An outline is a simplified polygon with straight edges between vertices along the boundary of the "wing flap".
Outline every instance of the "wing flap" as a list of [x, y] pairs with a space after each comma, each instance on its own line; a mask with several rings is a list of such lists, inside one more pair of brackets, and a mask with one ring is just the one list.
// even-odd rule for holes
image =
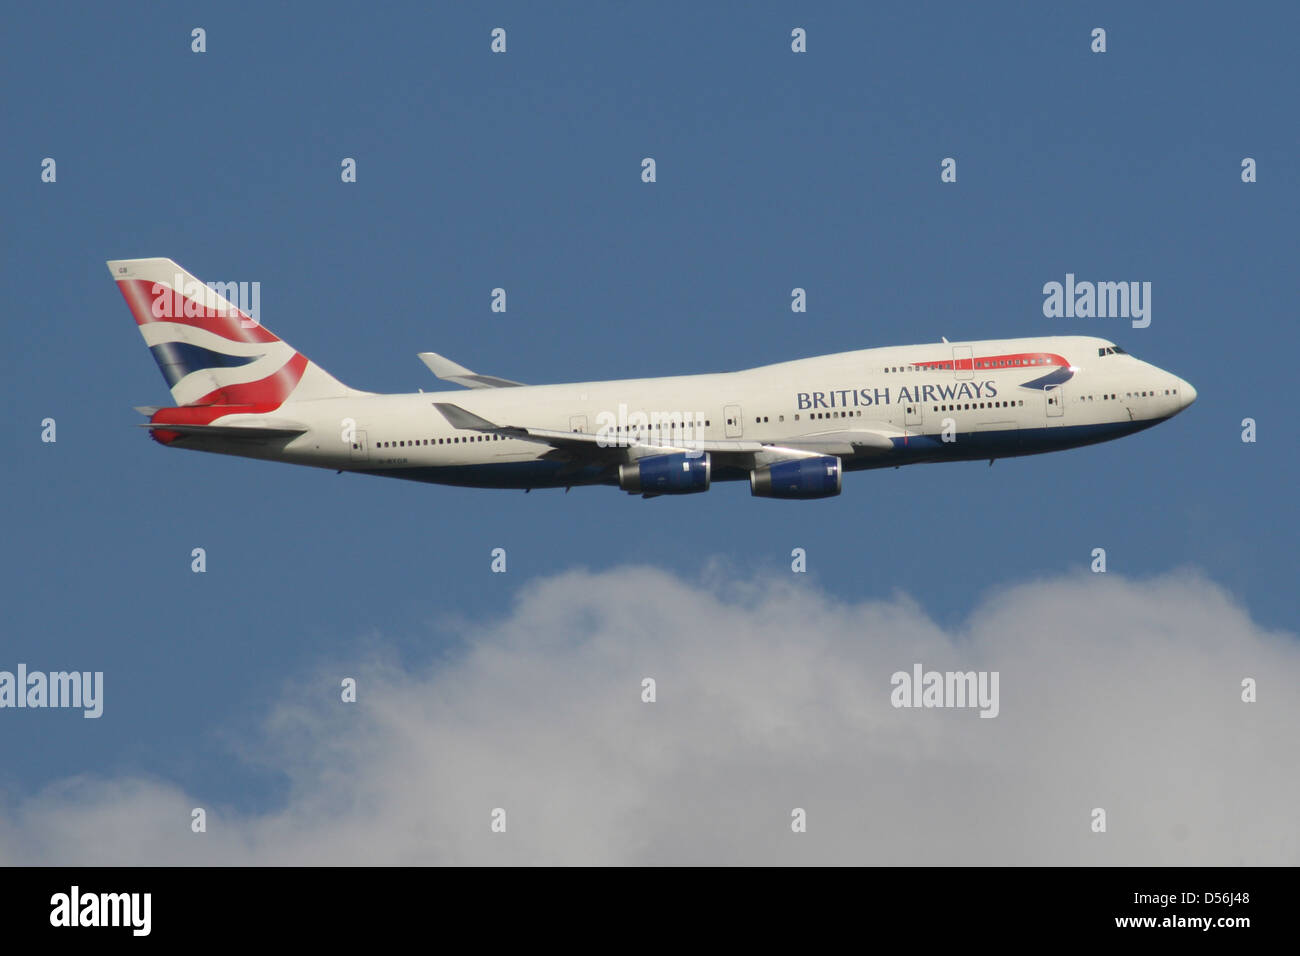
[[[844, 430], [800, 437], [782, 442], [783, 446], [833, 455], [881, 454], [892, 450], [894, 446], [890, 433], [883, 430]], [[904, 433], [898, 432], [897, 437], [904, 438]]]

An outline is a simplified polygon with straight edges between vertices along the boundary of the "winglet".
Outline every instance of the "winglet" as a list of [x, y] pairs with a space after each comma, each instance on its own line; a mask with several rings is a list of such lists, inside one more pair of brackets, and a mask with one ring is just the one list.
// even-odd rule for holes
[[422, 352], [417, 355], [436, 377], [444, 379], [454, 375], [467, 376], [475, 374], [467, 368], [445, 357], [433, 352]]
[[522, 383], [494, 376], [480, 375], [465, 367], [435, 352], [422, 352], [417, 355], [437, 378], [472, 388], [520, 387]]

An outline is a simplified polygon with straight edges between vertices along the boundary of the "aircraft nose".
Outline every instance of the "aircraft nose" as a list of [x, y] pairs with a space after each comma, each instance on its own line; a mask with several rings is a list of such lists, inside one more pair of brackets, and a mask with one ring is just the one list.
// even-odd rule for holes
[[1189, 406], [1197, 399], [1197, 391], [1190, 383], [1185, 380], [1180, 380], [1179, 396], [1180, 394], [1182, 409]]

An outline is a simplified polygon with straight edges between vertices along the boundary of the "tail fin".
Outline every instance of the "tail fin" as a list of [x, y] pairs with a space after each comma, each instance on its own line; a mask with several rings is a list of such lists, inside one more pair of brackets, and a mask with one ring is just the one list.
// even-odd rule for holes
[[[108, 266], [168, 384], [177, 406], [258, 406], [257, 411], [270, 411], [287, 401], [358, 395], [260, 324], [247, 313], [258, 311], [249, 305], [248, 284], [204, 284], [169, 258], [110, 260]], [[231, 297], [240, 299], [247, 312], [232, 304]]]

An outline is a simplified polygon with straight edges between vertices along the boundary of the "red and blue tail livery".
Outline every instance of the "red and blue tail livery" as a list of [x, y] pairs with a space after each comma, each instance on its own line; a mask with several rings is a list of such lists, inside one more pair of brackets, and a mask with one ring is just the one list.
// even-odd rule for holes
[[[301, 400], [356, 395], [229, 300], [221, 291], [204, 284], [168, 258], [110, 261], [108, 265], [146, 343], [170, 389], [176, 408], [159, 409], [153, 420], [169, 424], [208, 424], [230, 415], [271, 413], [292, 399]], [[168, 437], [167, 432], [155, 431], [155, 437]]]

